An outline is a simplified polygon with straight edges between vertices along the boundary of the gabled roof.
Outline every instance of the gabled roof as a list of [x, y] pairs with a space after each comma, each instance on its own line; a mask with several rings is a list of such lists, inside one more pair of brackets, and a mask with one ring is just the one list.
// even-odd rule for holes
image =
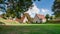
[[40, 19], [46, 19], [44, 15], [38, 14], [35, 15]]
[[25, 18], [25, 16], [22, 16], [20, 20], [22, 23]]
[[31, 21], [33, 20], [28, 13], [24, 13], [24, 14], [19, 20], [17, 17], [16, 21], [17, 21], [24, 22], [22, 21], [26, 18], [25, 17], [27, 18], [29, 22], [33, 22]]
[[1, 14], [0, 17], [3, 17]]
[[29, 22], [33, 22], [31, 21], [33, 20], [28, 13], [24, 13], [24, 14], [27, 18]]
[[19, 20], [17, 17], [16, 21], [23, 22], [23, 21], [25, 18], [25, 16], [22, 16]]

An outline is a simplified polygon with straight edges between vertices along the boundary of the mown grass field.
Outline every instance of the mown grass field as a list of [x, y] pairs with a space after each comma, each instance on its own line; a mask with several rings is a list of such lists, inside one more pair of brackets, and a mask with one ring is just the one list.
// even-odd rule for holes
[[60, 34], [60, 24], [24, 24], [26, 25], [22, 24], [20, 25], [0, 25], [0, 34]]

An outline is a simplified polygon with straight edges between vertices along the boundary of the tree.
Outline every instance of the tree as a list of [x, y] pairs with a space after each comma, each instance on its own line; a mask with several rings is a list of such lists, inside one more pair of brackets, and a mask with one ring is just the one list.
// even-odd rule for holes
[[[29, 9], [28, 8], [30, 8], [32, 6], [32, 3], [33, 3], [32, 0], [11, 0], [8, 2], [12, 4], [11, 7], [9, 8], [10, 11], [7, 10], [7, 12], [6, 13], [9, 13], [11, 16], [12, 14], [14, 15], [16, 15], [17, 18], [20, 18], [21, 15], [21, 12], [22, 14]], [[13, 14], [13, 11], [15, 14]], [[12, 8], [11, 7], [12, 7]], [[12, 10], [12, 11], [11, 11]], [[11, 14], [12, 13], [12, 14]], [[12, 17], [12, 16], [11, 17]]]
[[56, 17], [60, 17], [60, 0], [55, 0], [53, 6], [52, 10], [54, 13], [54, 14]]
[[53, 18], [53, 16], [50, 16], [50, 20], [54, 19]]
[[0, 4], [3, 3], [3, 0], [0, 0]]
[[[35, 1], [37, 0], [35, 0], [33, 0]], [[39, 1], [41, 0], [38, 0]]]
[[11, 0], [11, 1], [13, 5], [13, 10], [15, 10], [15, 15], [16, 13], [17, 18], [20, 18], [21, 14], [22, 12], [22, 14], [28, 10], [28, 9], [34, 5], [31, 4], [33, 4], [32, 0], [22, 0], [16, 1], [16, 2], [15, 4], [14, 0], [13, 1]]
[[[33, 1], [31, 0], [8, 0], [8, 3], [5, 4], [10, 4], [10, 6], [6, 11], [6, 15], [9, 16], [13, 17], [14, 16], [15, 17], [20, 18], [22, 12], [23, 15], [25, 11], [26, 12], [29, 8], [33, 6], [32, 3], [33, 5]], [[38, 0], [38, 1], [39, 1], [40, 0]], [[3, 0], [3, 2], [4, 2], [4, 1]], [[13, 15], [13, 16], [12, 16], [12, 15]]]
[[46, 17], [46, 21], [48, 21], [49, 18], [49, 14], [46, 14], [45, 19]]

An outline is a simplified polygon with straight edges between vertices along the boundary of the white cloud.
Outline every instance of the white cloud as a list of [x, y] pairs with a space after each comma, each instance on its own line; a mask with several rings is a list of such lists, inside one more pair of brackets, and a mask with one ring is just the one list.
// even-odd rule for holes
[[35, 4], [35, 3], [32, 4], [34, 5], [31, 10], [29, 7], [29, 11], [28, 9], [27, 13], [32, 13], [30, 12], [35, 13], [39, 13], [40, 9], [39, 11], [39, 7], [38, 9], [36, 5]]
[[38, 9], [37, 6], [34, 4], [36, 3], [33, 4], [34, 6], [31, 11], [34, 13], [39, 13], [40, 9], [39, 11], [39, 7]]
[[43, 8], [39, 10], [43, 11], [41, 12], [48, 12], [50, 10]]
[[2, 14], [4, 13], [0, 11], [0, 14]]
[[36, 13], [37, 14], [44, 14], [42, 15], [50, 14], [51, 16], [52, 12], [51, 11], [45, 8], [41, 8], [39, 9], [35, 4], [35, 3], [32, 4], [34, 5], [31, 10], [29, 7], [29, 10], [25, 13], [29, 13], [31, 17], [34, 17]]
[[40, 10], [40, 14], [46, 15], [47, 14], [52, 15], [53, 13], [54, 12], [50, 12], [52, 11], [45, 8], [41, 8]]
[[25, 13], [29, 13], [32, 17], [36, 14], [39, 14], [40, 10], [41, 9], [37, 8], [37, 5], [36, 7], [35, 3], [32, 4], [34, 5], [31, 10], [29, 7], [29, 10]]

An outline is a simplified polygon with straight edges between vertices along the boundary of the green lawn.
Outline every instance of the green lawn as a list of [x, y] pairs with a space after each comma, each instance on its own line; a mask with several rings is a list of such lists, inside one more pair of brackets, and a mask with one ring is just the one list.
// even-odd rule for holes
[[60, 24], [27, 24], [29, 25], [25, 24], [26, 25], [20, 24], [22, 25], [0, 25], [0, 34], [60, 34]]

